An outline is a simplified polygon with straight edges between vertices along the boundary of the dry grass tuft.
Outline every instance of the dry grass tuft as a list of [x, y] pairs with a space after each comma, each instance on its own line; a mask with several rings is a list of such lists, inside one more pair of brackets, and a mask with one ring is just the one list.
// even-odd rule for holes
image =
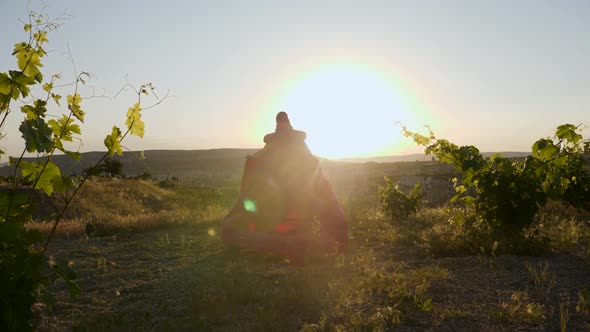
[[500, 320], [510, 324], [519, 325], [523, 324], [528, 325], [537, 325], [546, 319], [542, 305], [532, 300], [526, 292], [520, 291], [512, 293], [509, 301], [500, 303], [499, 311], [497, 312], [497, 316]]

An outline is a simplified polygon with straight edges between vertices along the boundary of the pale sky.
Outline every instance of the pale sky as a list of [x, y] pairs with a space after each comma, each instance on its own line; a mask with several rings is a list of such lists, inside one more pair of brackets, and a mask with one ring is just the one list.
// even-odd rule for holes
[[[53, 18], [67, 10], [68, 18], [63, 26], [49, 35], [49, 55], [45, 60], [44, 75], [62, 73], [64, 83], [73, 80], [73, 71], [66, 52], [69, 44], [77, 69], [91, 72], [96, 76], [89, 82], [96, 94], [114, 96], [127, 79], [131, 83], [153, 82], [160, 96], [170, 89], [171, 97], [155, 108], [145, 111], [146, 134], [143, 140], [131, 139], [124, 144], [131, 150], [166, 149], [243, 148], [262, 147], [262, 135], [274, 129], [274, 115], [279, 111], [287, 111], [295, 128], [307, 131], [310, 148], [318, 155], [334, 158], [411, 153], [421, 151], [401, 136], [396, 120], [418, 130], [428, 123], [437, 135], [459, 144], [472, 144], [484, 151], [527, 151], [536, 139], [552, 135], [557, 126], [564, 123], [590, 123], [590, 1], [278, 1], [117, 1], [47, 0], [45, 12]], [[129, 93], [114, 100], [99, 97], [82, 101], [86, 113], [81, 151], [104, 150], [102, 141], [114, 123], [123, 127], [125, 114], [134, 101]], [[0, 0], [0, 73], [17, 67], [11, 53], [14, 44], [27, 38], [18, 19], [26, 19], [28, 1]], [[23, 115], [13, 106], [6, 137], [0, 143], [11, 154], [19, 154], [23, 146], [18, 127]], [[39, 11], [42, 3], [32, 0], [30, 8]], [[84, 89], [82, 97], [92, 95], [92, 89]]]

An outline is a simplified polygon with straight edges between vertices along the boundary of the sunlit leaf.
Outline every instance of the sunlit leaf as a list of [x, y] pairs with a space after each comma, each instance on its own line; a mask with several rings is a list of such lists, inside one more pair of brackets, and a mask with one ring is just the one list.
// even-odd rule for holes
[[547, 139], [540, 139], [536, 142], [535, 142], [532, 148], [533, 155], [545, 161], [555, 157], [559, 152], [559, 148], [551, 140]]
[[577, 128], [577, 127], [571, 124], [563, 124], [565, 125], [560, 125], [557, 129], [556, 133], [556, 137], [561, 140], [561, 139], [571, 143], [575, 144], [582, 140], [583, 138], [581, 135], [576, 132]]
[[575, 131], [576, 127], [574, 125], [568, 124], [564, 124], [557, 127], [556, 136], [559, 139], [563, 139], [569, 137], [567, 136], [571, 136], [571, 133]]
[[48, 124], [51, 128], [55, 137], [58, 139], [66, 141], [73, 141], [74, 135], [75, 134], [79, 135], [81, 133], [80, 126], [74, 123], [74, 119], [70, 118], [64, 114], [60, 119], [56, 120], [53, 119], [48, 121]]
[[141, 118], [141, 107], [139, 103], [135, 103], [133, 107], [129, 108], [127, 114], [126, 126], [130, 129], [130, 134], [138, 136], [143, 138], [144, 132], [144, 124]]
[[45, 191], [47, 195], [51, 195], [54, 190], [52, 182], [58, 178], [61, 178], [61, 172], [59, 168], [52, 162], [48, 162], [44, 169], [43, 168], [44, 162], [33, 162], [21, 161], [19, 167], [22, 171], [23, 178], [33, 181], [37, 178], [37, 183], [34, 189], [39, 189]]
[[37, 76], [40, 72], [39, 67], [43, 67], [43, 64], [41, 62], [41, 55], [27, 43], [16, 43], [13, 54], [16, 56], [19, 69], [27, 76], [33, 78]]
[[14, 84], [9, 76], [5, 73], [0, 73], [0, 112], [7, 110], [10, 103], [11, 98], [15, 100], [19, 98], [19, 91]]
[[12, 82], [11, 78], [9, 77], [7, 73], [0, 73], [0, 92], [1, 94], [10, 95], [13, 89]]
[[119, 128], [115, 126], [114, 126], [111, 134], [107, 135], [104, 141], [105, 147], [107, 147], [109, 156], [115, 155], [113, 154], [115, 153], [122, 155], [123, 153], [122, 147], [120, 144], [121, 132]]
[[9, 71], [11, 77], [11, 81], [16, 89], [12, 90], [16, 92], [16, 97], [13, 91], [12, 98], [16, 100], [18, 97], [18, 93], [19, 91], [23, 98], [28, 96], [31, 89], [27, 86], [35, 84], [35, 79], [28, 77], [19, 71]]
[[53, 89], [53, 83], [51, 82], [49, 83], [44, 83], [42, 87], [44, 91], [49, 92]]
[[40, 44], [47, 42], [48, 42], [47, 36], [47, 32], [45, 31], [38, 31], [33, 34], [33, 38]]
[[84, 117], [85, 113], [81, 110], [80, 103], [83, 100], [77, 92], [75, 95], [69, 95], [67, 96], [68, 108], [71, 110], [75, 117], [83, 123], [84, 121]]
[[26, 105], [21, 107], [21, 111], [26, 114], [28, 120], [34, 120], [38, 118], [39, 117], [44, 117], [47, 110], [46, 107], [47, 102], [39, 99], [34, 101], [33, 105]]

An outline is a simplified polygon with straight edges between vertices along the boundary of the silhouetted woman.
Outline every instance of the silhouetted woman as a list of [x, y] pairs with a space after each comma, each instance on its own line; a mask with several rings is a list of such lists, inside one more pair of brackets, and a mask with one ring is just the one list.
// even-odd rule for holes
[[329, 184], [322, 175], [317, 158], [312, 155], [305, 143], [306, 132], [294, 130], [285, 111], [276, 115], [276, 131], [264, 136], [265, 148], [247, 159], [243, 174], [240, 195], [236, 205], [224, 220], [222, 228], [222, 236], [225, 244], [286, 255], [294, 262], [302, 264], [311, 239], [311, 229], [316, 216], [320, 221], [321, 236], [326, 246], [336, 243], [342, 251], [347, 245], [347, 226], [341, 209]]

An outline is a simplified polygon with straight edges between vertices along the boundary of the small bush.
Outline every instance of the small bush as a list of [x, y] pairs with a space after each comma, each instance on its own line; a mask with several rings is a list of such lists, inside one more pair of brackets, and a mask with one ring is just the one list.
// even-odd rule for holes
[[175, 182], [167, 178], [158, 182], [158, 186], [165, 189], [169, 189], [177, 187], [178, 183], [179, 182]]
[[379, 194], [381, 202], [381, 210], [390, 218], [392, 222], [399, 222], [403, 220], [407, 220], [409, 216], [415, 214], [422, 205], [422, 192], [419, 184], [417, 184], [412, 188], [408, 194], [407, 194], [400, 190], [399, 183], [394, 183], [390, 178], [385, 177], [386, 186], [379, 188]]
[[123, 163], [118, 160], [113, 158], [107, 157], [100, 165], [90, 166], [84, 169], [82, 173], [85, 176], [104, 176], [112, 178], [119, 178], [124, 177], [123, 167]]

